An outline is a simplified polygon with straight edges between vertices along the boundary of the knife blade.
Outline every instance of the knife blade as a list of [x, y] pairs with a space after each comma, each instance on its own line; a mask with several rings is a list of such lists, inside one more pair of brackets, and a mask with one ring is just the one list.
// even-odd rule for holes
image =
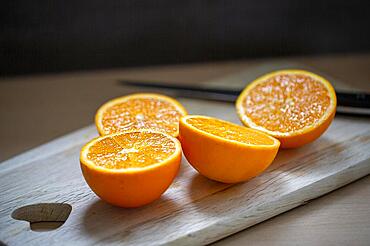
[[[147, 81], [125, 80], [117, 80], [122, 85], [134, 87], [147, 88], [162, 90], [166, 90], [174, 92], [176, 96], [188, 98], [208, 100], [227, 102], [234, 103], [243, 89], [217, 88], [212, 88], [196, 85], [181, 85], [167, 82]], [[363, 116], [370, 116], [370, 93], [364, 92], [354, 92], [340, 91], [336, 90], [337, 100], [337, 113], [340, 114]]]

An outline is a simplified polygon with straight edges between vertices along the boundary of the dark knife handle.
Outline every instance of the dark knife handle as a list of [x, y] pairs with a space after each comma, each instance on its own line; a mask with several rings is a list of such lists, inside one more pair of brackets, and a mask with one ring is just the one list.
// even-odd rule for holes
[[337, 104], [341, 106], [350, 107], [366, 108], [370, 108], [370, 94], [368, 93], [358, 92], [354, 93], [342, 92], [337, 92]]

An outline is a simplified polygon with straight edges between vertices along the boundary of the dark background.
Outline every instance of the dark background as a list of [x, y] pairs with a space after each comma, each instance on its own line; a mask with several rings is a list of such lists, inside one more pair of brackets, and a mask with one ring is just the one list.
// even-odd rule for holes
[[120, 67], [233, 59], [295, 55], [359, 52], [370, 51], [370, 10], [366, 1], [301, 1], [297, 0], [269, 1], [264, 0], [210, 1], [193, 0], [183, 1], [147, 1], [100, 1], [96, 0], [82, 1], [52, 1], [9, 0], [2, 1], [0, 13], [0, 74], [7, 75]]

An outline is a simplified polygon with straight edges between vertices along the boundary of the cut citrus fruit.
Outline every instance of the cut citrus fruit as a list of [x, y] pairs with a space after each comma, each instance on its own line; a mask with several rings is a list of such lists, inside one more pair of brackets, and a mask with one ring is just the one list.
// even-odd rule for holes
[[169, 135], [159, 132], [145, 131], [132, 131], [114, 134], [101, 137], [95, 139], [86, 144], [82, 149], [80, 155], [80, 160], [82, 172], [87, 183], [94, 192], [102, 199], [109, 203], [123, 207], [136, 207], [147, 204], [155, 200], [161, 196], [171, 184], [177, 173], [181, 162], [181, 146], [179, 141], [175, 138]]
[[95, 123], [100, 134], [100, 135], [104, 135], [121, 132], [129, 130], [148, 129], [166, 133], [174, 137], [178, 137], [178, 125], [180, 117], [186, 115], [187, 113], [184, 107], [176, 100], [163, 95], [147, 93], [142, 93], [140, 94], [134, 94], [110, 100], [99, 108], [95, 116]]
[[263, 76], [257, 79], [245, 88], [238, 98], [236, 104], [236, 108], [240, 119], [245, 125], [265, 132], [279, 139], [281, 143], [281, 148], [289, 148], [298, 147], [311, 142], [317, 138], [328, 128], [334, 117], [336, 109], [336, 95], [334, 90], [330, 83], [325, 79], [313, 73], [301, 70], [281, 70]]
[[200, 173], [210, 179], [226, 183], [233, 183], [245, 181], [256, 176], [265, 170], [273, 161], [278, 151], [280, 144], [278, 140], [260, 131], [249, 128], [218, 119], [205, 116], [189, 115], [181, 118], [179, 126], [179, 138], [181, 142], [184, 154], [191, 165]]

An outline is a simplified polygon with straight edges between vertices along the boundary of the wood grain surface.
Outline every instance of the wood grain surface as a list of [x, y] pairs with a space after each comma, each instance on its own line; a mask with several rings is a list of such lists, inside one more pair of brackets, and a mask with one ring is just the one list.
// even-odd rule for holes
[[[310, 200], [333, 190], [370, 173], [370, 121], [366, 119], [354, 119], [347, 117], [337, 117], [330, 128], [318, 141], [299, 149], [281, 151], [272, 165], [266, 172], [251, 181], [235, 185], [229, 185], [211, 181], [197, 174], [184, 159], [178, 177], [161, 199], [145, 207], [134, 209], [124, 209], [111, 206], [100, 200], [89, 190], [81, 174], [78, 157], [81, 146], [88, 140], [97, 135], [95, 128], [91, 126], [75, 132], [2, 163], [0, 174], [0, 192], [2, 196], [0, 203], [0, 240], [11, 245], [38, 244], [58, 244], [63, 243], [84, 245], [120, 243], [124, 245], [155, 244], [189, 245], [210, 243], [305, 203]], [[72, 206], [72, 211], [65, 224], [56, 230], [43, 233], [31, 231], [28, 223], [12, 219], [10, 215], [14, 210], [25, 205], [48, 202], [67, 203]], [[238, 123], [232, 104], [228, 104], [191, 100], [181, 100], [192, 114], [205, 113]]]

